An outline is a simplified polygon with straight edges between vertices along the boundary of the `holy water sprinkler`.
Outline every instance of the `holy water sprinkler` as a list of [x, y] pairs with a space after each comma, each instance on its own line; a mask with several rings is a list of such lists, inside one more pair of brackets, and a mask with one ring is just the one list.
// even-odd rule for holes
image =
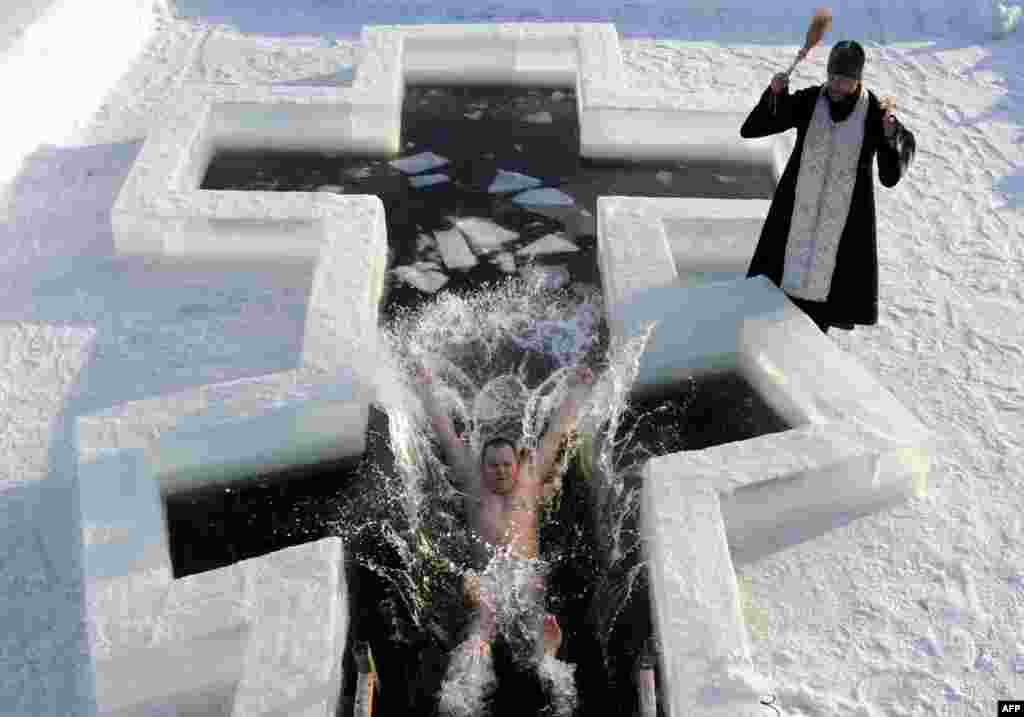
[[[831, 29], [833, 16], [831, 8], [819, 8], [815, 12], [807, 31], [804, 45], [798, 52], [797, 56], [789, 67], [783, 74], [788, 78], [797, 66], [821, 40], [826, 32]], [[773, 115], [774, 113], [774, 96], [773, 98]]]
[[825, 33], [831, 29], [833, 16], [830, 8], [821, 8], [816, 10], [806, 34], [804, 45], [798, 53], [796, 58], [785, 73], [788, 76], [792, 73], [798, 63], [804, 59], [814, 47], [818, 45]]

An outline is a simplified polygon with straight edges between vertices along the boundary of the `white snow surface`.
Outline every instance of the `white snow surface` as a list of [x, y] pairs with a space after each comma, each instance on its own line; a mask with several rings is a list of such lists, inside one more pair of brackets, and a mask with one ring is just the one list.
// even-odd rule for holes
[[[893, 190], [877, 187], [881, 314], [878, 325], [828, 336], [865, 366], [940, 439], [925, 499], [864, 519], [740, 571], [756, 670], [767, 678], [782, 714], [806, 716], [994, 715], [995, 699], [1024, 698], [1024, 78], [1021, 30], [993, 37], [994, 23], [1013, 3], [913, 1], [891, 8], [881, 3], [835, 5], [835, 24], [824, 45], [848, 36], [867, 47], [866, 85], [897, 100], [897, 115], [917, 134], [918, 156], [908, 176]], [[163, 17], [143, 50], [72, 139], [32, 150], [3, 191], [0, 260], [0, 588], [7, 613], [0, 636], [0, 715], [66, 714], [76, 698], [88, 702], [89, 680], [77, 656], [87, 649], [78, 606], [82, 595], [78, 536], [69, 531], [67, 553], [45, 551], [40, 525], [51, 520], [71, 525], [70, 487], [55, 477], [71, 473], [74, 417], [133, 400], [293, 368], [300, 355], [309, 277], [289, 282], [259, 273], [160, 269], [114, 255], [110, 208], [166, 96], [183, 80], [297, 83], [349, 76], [360, 48], [348, 39], [365, 24], [448, 21], [563, 20], [617, 22], [630, 83], [686, 98], [691, 108], [748, 111], [774, 72], [787, 67], [801, 43], [813, 4], [744, 1], [577, 6], [574, 16], [555, 15], [552, 3], [510, 2], [504, 4], [375, 2], [259, 4], [221, 0], [179, 0], [176, 18]], [[29, 123], [79, 111], [52, 85], [29, 106], [5, 109], [5, 123]], [[819, 47], [792, 75], [794, 88], [821, 81], [827, 50]], [[116, 16], [99, 13], [87, 28], [99, 42], [122, 31]]]

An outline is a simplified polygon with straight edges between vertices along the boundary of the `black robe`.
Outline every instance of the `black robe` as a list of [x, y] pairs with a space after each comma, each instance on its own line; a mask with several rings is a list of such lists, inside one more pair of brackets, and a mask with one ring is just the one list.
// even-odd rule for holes
[[[841, 236], [830, 291], [825, 301], [810, 301], [790, 296], [792, 301], [822, 327], [833, 325], [850, 328], [855, 324], [874, 325], [878, 319], [878, 270], [873, 160], [877, 156], [879, 178], [883, 186], [894, 187], [907, 170], [913, 158], [916, 146], [913, 134], [897, 122], [897, 129], [893, 138], [885, 139], [882, 124], [882, 113], [877, 96], [869, 91], [864, 137], [849, 215]], [[803, 146], [821, 86], [813, 86], [791, 95], [787, 92], [778, 95], [774, 114], [772, 110], [772, 92], [767, 88], [739, 131], [743, 138], [763, 137], [796, 128], [798, 135], [794, 149], [776, 190], [746, 277], [765, 275], [777, 286], [781, 286], [786, 246], [789, 233]]]

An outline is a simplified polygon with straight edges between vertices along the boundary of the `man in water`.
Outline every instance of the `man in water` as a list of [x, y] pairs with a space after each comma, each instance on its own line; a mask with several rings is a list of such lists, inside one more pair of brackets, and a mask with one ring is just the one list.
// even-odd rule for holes
[[[468, 523], [480, 541], [477, 552], [478, 566], [487, 565], [481, 574], [471, 571], [464, 577], [464, 594], [467, 606], [479, 612], [471, 633], [460, 649], [472, 656], [490, 658], [492, 641], [500, 634], [520, 659], [537, 664], [544, 658], [554, 658], [563, 640], [557, 618], [543, 611], [544, 575], [538, 560], [538, 517], [545, 502], [557, 496], [562, 486], [557, 464], [563, 440], [574, 430], [579, 403], [590, 390], [594, 377], [588, 368], [579, 368], [570, 376], [568, 394], [551, 422], [537, 452], [516, 446], [509, 438], [494, 437], [483, 446], [478, 464], [456, 432], [447, 413], [440, 406], [432, 390], [432, 376], [426, 368], [419, 368], [416, 376], [421, 398], [450, 465], [457, 484], [465, 496]], [[536, 619], [543, 614], [542, 624]]]
[[831, 325], [850, 331], [855, 324], [876, 325], [878, 317], [878, 269], [874, 191], [872, 164], [877, 159], [879, 179], [884, 187], [894, 187], [908, 169], [915, 152], [915, 137], [894, 117], [892, 100], [880, 100], [861, 83], [866, 53], [856, 41], [837, 42], [828, 57], [828, 82], [789, 94], [787, 74], [777, 74], [739, 130], [743, 138], [763, 137], [796, 128], [796, 145], [778, 185], [746, 276], [765, 275], [776, 285], [826, 333]]

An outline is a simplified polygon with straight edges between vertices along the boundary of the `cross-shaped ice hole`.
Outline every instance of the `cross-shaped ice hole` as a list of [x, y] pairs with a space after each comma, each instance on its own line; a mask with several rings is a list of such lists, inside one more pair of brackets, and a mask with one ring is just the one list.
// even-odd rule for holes
[[[683, 196], [694, 193], [721, 196], [768, 196], [772, 185], [771, 167], [690, 164], [686, 172], [671, 173], [667, 184], [658, 177], [657, 166], [675, 167], [675, 163], [592, 162], [579, 154], [580, 133], [576, 95], [572, 88], [556, 93], [544, 88], [508, 87], [406, 87], [402, 117], [403, 156], [393, 160], [334, 152], [327, 154], [257, 151], [214, 155], [201, 185], [204, 190], [243, 193], [273, 185], [276, 192], [306, 192], [333, 180], [345, 183], [329, 190], [351, 195], [375, 194], [385, 205], [392, 282], [383, 311], [385, 318], [414, 307], [440, 290], [461, 292], [518, 273], [525, 276], [533, 262], [561, 261], [571, 283], [595, 285], [598, 281], [594, 247], [596, 198], [611, 191], [640, 195]], [[539, 129], [524, 121], [524, 111], [548, 106], [555, 117], [550, 125]], [[730, 187], [718, 186], [715, 179], [719, 171], [731, 171], [740, 178]], [[483, 107], [482, 116], [470, 121], [463, 116], [468, 107]], [[440, 169], [447, 180], [435, 184]]]
[[[769, 166], [777, 178], [791, 146], [786, 140], [738, 140], [738, 115], [680, 110], [671, 99], [637, 93], [628, 86], [614, 26], [573, 23], [365, 28], [363, 58], [351, 86], [282, 95], [269, 87], [185, 84], [167, 106], [164, 122], [146, 140], [111, 213], [117, 252], [168, 259], [313, 263], [316, 269], [300, 375], [253, 380], [270, 384], [268, 406], [288, 392], [285, 385], [346, 369], [358, 378], [363, 338], [373, 333], [386, 253], [380, 203], [369, 197], [305, 194], [205, 192], [197, 189], [211, 157], [218, 150], [337, 151], [398, 154], [402, 97], [406, 83], [516, 82], [577, 88], [581, 155], [604, 160], [642, 159], [717, 160]], [[84, 546], [100, 714], [185, 700], [216, 683], [234, 690], [232, 714], [254, 715], [277, 712], [332, 715], [337, 705], [340, 651], [348, 625], [337, 569], [341, 548], [337, 541], [311, 544], [196, 577], [209, 591], [195, 623], [173, 609], [183, 587], [171, 578], [158, 486], [188, 472], [201, 478], [214, 468], [278, 460], [284, 455], [233, 440], [192, 465], [176, 451], [162, 452], [150, 435], [200, 425], [209, 399], [199, 390], [123, 406], [80, 420], [78, 481], [84, 534], [110, 536], [112, 542]], [[710, 481], [715, 490], [692, 502], [690, 527], [654, 522], [662, 546], [718, 545], [708, 572], [706, 600], [679, 617], [664, 611], [664, 597], [696, 576], [657, 571], [652, 590], [662, 638], [684, 622], [690, 636], [732, 619], [712, 651], [729, 648], [743, 638], [723, 531], [734, 559], [751, 559], [779, 525], [790, 525], [794, 504], [827, 522], [838, 510], [873, 510], [903, 498], [927, 470], [924, 430], [857, 366], [848, 386], [825, 387], [807, 377], [815, 371], [853, 366], [761, 281], [703, 287], [710, 293], [662, 296], [701, 309], [705, 325], [683, 324], [694, 348], [704, 341], [724, 349], [715, 355], [684, 351], [681, 360], [645, 365], [640, 379], [737, 364], [762, 396], [799, 427], [784, 433], [656, 459], [686, 479]], [[624, 329], [655, 306], [655, 294], [680, 280], [678, 257], [666, 256], [666, 227], [627, 220], [597, 207], [600, 271], [613, 325]], [[301, 403], [290, 419], [250, 401], [245, 414], [268, 436], [284, 425], [283, 445], [291, 449], [312, 437], [326, 441], [330, 424], [366, 428], [364, 384], [355, 378], [352, 400]], [[712, 707], [692, 703], [706, 682], [686, 656], [692, 644], [666, 643], [668, 696], [678, 714], [714, 714]], [[206, 663], [173, 684], [124, 671], [133, 665], [148, 664], [147, 676], [163, 676], [189, 662], [173, 657], [195, 653], [206, 642], [217, 646]], [[100, 489], [109, 480], [135, 489], [121, 496]], [[719, 304], [734, 308], [709, 323], [702, 311], [715, 311]], [[659, 468], [645, 486], [672, 485]], [[285, 243], [274, 238], [274, 227], [290, 229]], [[665, 331], [656, 335], [652, 359], [664, 345]], [[338, 451], [340, 446], [324, 442], [315, 450]], [[283, 561], [275, 577], [266, 564]], [[207, 438], [214, 444], [219, 434], [212, 425]], [[228, 672], [211, 672], [218, 659]], [[176, 635], [176, 649], [162, 640]]]

